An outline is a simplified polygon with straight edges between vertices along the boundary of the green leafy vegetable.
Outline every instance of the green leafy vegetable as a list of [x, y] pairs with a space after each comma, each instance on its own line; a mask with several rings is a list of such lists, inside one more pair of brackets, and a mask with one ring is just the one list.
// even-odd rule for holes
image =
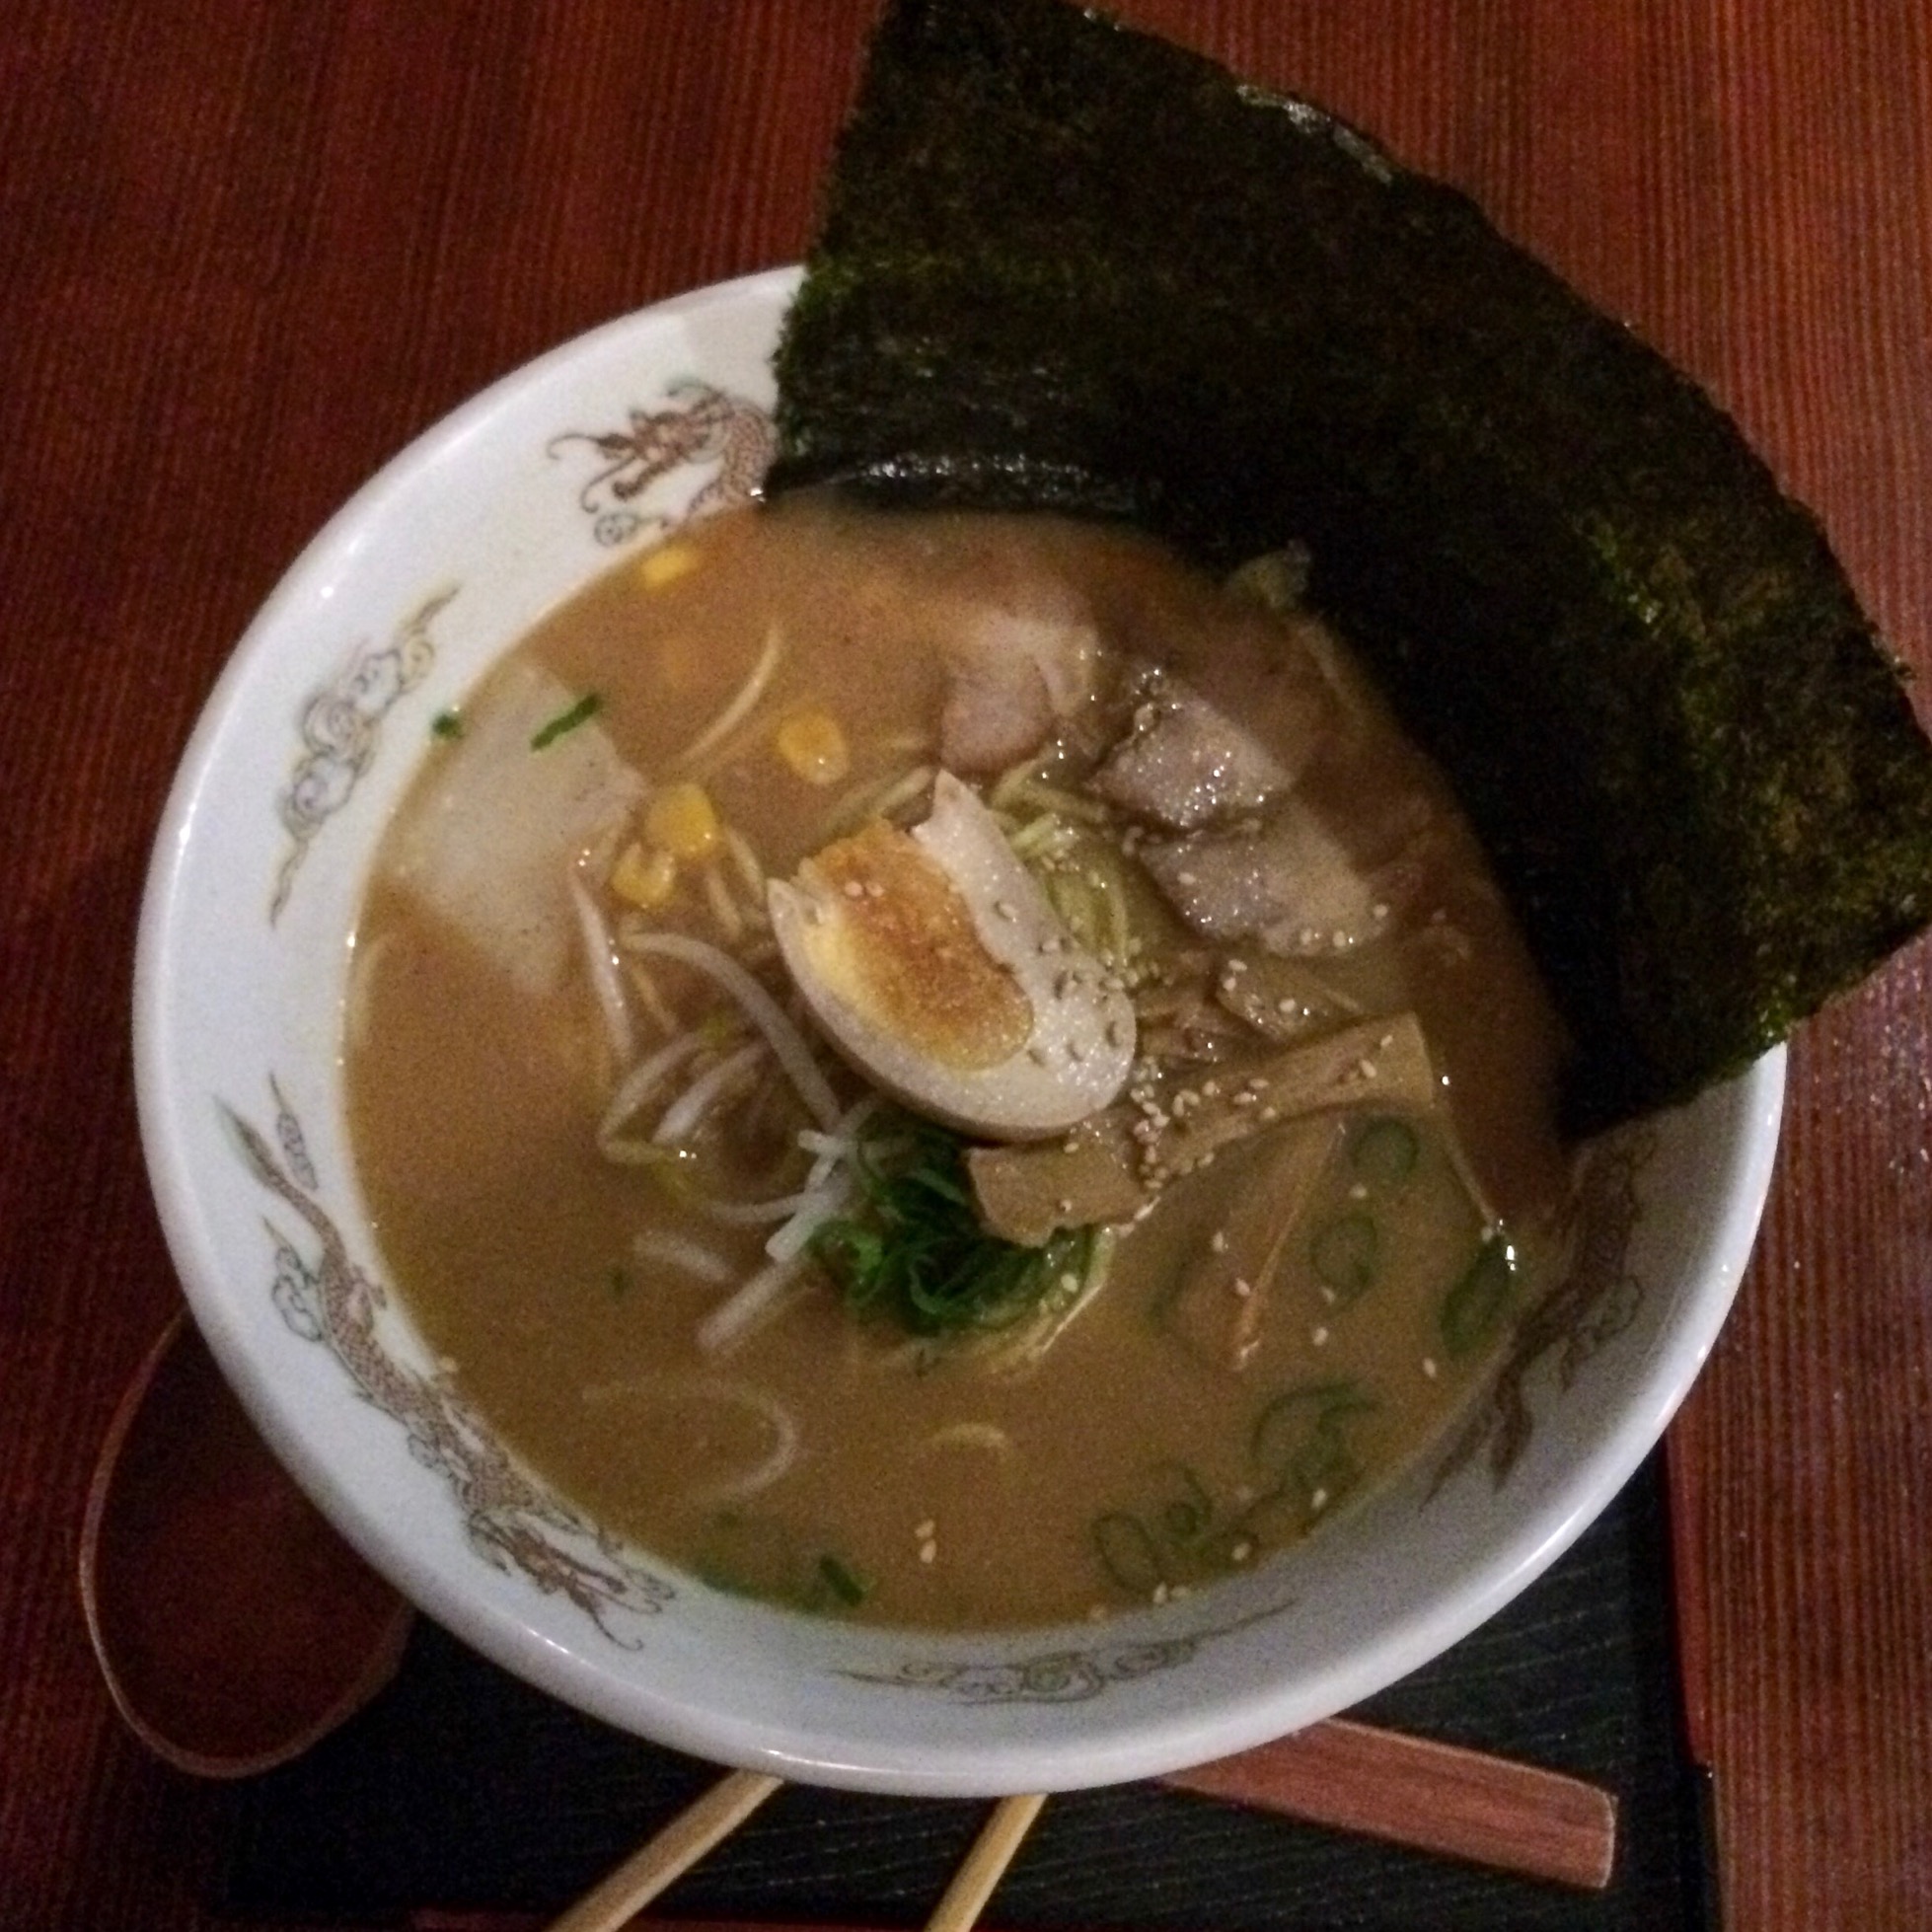
[[430, 728], [432, 736], [441, 741], [453, 741], [462, 737], [464, 729], [463, 720], [460, 713], [452, 708], [440, 711], [432, 718]]
[[592, 692], [586, 694], [565, 710], [543, 725], [531, 738], [530, 746], [533, 751], [542, 751], [561, 737], [585, 723], [601, 709], [603, 701], [599, 694]]
[[817, 1565], [819, 1577], [837, 1599], [847, 1607], [855, 1607], [862, 1603], [870, 1593], [869, 1586], [839, 1558], [830, 1554], [821, 1554]]
[[770, 487], [840, 480], [877, 499], [1132, 518], [1218, 569], [1303, 539], [1312, 558], [1307, 595], [1363, 652], [1408, 729], [1449, 774], [1568, 1023], [1567, 1120], [1584, 1133], [1686, 1097], [1741, 1067], [1932, 920], [1932, 757], [1896, 672], [1819, 531], [1697, 386], [1495, 231], [1464, 195], [1413, 173], [1311, 104], [1241, 84], [1216, 64], [1056, 0], [894, 0], [885, 11], [779, 360], [780, 455]]
[[811, 1254], [839, 1283], [855, 1310], [895, 1320], [917, 1335], [1005, 1327], [1033, 1310], [1066, 1275], [1083, 1276], [1093, 1243], [1090, 1229], [1061, 1230], [1043, 1247], [1020, 1246], [989, 1233], [980, 1224], [964, 1160], [965, 1141], [940, 1126], [906, 1114], [885, 1113], [868, 1122], [855, 1157], [862, 1196], [858, 1213], [826, 1222], [811, 1238]]

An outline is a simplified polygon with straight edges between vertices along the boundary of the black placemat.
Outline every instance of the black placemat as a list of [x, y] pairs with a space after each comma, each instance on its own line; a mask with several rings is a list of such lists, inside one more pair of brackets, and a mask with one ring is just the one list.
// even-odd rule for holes
[[[1710, 1927], [1693, 1777], [1679, 1736], [1661, 1461], [1653, 1459], [1572, 1552], [1527, 1594], [1445, 1657], [1359, 1708], [1359, 1717], [1587, 1776], [1614, 1791], [1620, 1807], [1619, 1856], [1611, 1888], [1596, 1895], [1521, 1880], [1141, 1784], [1054, 1797], [993, 1899], [985, 1923], [1025, 1932], [1393, 1932], [1561, 1928], [1565, 1932]], [[424, 1620], [396, 1682], [363, 1714], [302, 1760], [258, 1780], [242, 1795], [218, 1910], [311, 1922], [405, 1923], [412, 1908], [560, 1910], [715, 1777], [713, 1768], [617, 1733], [519, 1683]], [[879, 1798], [794, 1787], [782, 1791], [653, 1908], [663, 1915], [911, 1927], [924, 1921], [986, 1815], [983, 1803]]]

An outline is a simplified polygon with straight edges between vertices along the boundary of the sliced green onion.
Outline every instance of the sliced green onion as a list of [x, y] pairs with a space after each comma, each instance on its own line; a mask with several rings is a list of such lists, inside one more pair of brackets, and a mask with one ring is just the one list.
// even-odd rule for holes
[[1414, 1169], [1420, 1153], [1419, 1136], [1407, 1122], [1388, 1115], [1366, 1121], [1353, 1137], [1349, 1151], [1351, 1164], [1362, 1179], [1375, 1186], [1395, 1187], [1407, 1179]]
[[869, 1586], [834, 1554], [821, 1554], [818, 1560], [818, 1574], [837, 1599], [847, 1607], [855, 1607], [862, 1603], [870, 1593]]
[[1516, 1251], [1500, 1232], [1491, 1231], [1464, 1272], [1445, 1298], [1440, 1312], [1440, 1329], [1451, 1359], [1459, 1359], [1473, 1352], [1491, 1336], [1514, 1299], [1516, 1279]]
[[530, 749], [541, 752], [559, 738], [585, 723], [601, 709], [603, 702], [599, 694], [590, 691], [565, 710], [543, 725], [530, 739]]
[[1346, 1305], [1374, 1286], [1380, 1272], [1378, 1229], [1374, 1220], [1365, 1214], [1351, 1213], [1323, 1225], [1310, 1239], [1310, 1261], [1319, 1280]]

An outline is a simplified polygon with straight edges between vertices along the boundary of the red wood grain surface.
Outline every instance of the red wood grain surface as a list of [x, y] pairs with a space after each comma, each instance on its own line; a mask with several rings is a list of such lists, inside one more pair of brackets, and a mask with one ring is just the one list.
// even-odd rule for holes
[[[11, 1928], [190, 1928], [231, 1801], [155, 1767], [119, 1734], [90, 1665], [72, 1576], [87, 1472], [119, 1388], [175, 1299], [134, 1138], [126, 1021], [135, 911], [151, 829], [192, 716], [233, 640], [307, 536], [388, 454], [472, 391], [560, 338], [658, 296], [799, 255], [822, 167], [857, 69], [870, 0], [11, 0], [0, 33], [0, 1923]], [[1701, 377], [1813, 506], [1902, 657], [1932, 673], [1932, 14], [1917, 0], [1120, 0], [1124, 15], [1321, 100], [1478, 196], [1498, 222]], [[1795, 1053], [1784, 1152], [1758, 1257], [1675, 1444], [1720, 1806], [1731, 1924], [1747, 1929], [1932, 1925], [1932, 950], [1922, 945], [1807, 1030]]]

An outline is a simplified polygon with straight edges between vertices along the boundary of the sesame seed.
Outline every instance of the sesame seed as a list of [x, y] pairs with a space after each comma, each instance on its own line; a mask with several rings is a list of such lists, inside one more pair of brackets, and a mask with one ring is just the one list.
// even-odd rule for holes
[[1355, 1182], [1348, 1190], [1348, 1198], [1353, 1201], [1360, 1202], [1369, 1199], [1369, 1189], [1365, 1182]]
[[882, 882], [875, 880], [866, 882], [865, 889], [867, 896], [873, 900], [882, 900], [885, 895], [886, 889]]
[[1312, 1512], [1320, 1512], [1326, 1505], [1329, 1499], [1329, 1492], [1324, 1488], [1317, 1488], [1310, 1497], [1310, 1508]]
[[1331, 1287], [1324, 1285], [1319, 1290], [1321, 1299], [1325, 1304], [1332, 1306], [1336, 1304], [1339, 1299], [1336, 1291]]
[[1243, 1538], [1232, 1546], [1229, 1553], [1232, 1560], [1237, 1563], [1247, 1562], [1251, 1557], [1254, 1549], [1252, 1542]]
[[924, 1565], [931, 1565], [936, 1561], [937, 1551], [936, 1541], [929, 1539], [921, 1544], [919, 1551], [919, 1560]]
[[1327, 1327], [1318, 1325], [1311, 1332], [1310, 1341], [1316, 1347], [1325, 1346], [1329, 1339], [1329, 1331]]
[[1422, 1372], [1427, 1378], [1433, 1379], [1437, 1378], [1439, 1373], [1438, 1366], [1434, 1358], [1426, 1357], [1422, 1360]]
[[865, 886], [858, 880], [847, 880], [843, 887], [844, 895], [851, 899], [856, 900], [865, 896]]
[[1073, 1209], [1073, 1203], [1071, 1197], [1062, 1196], [1056, 1201], [1056, 1211], [1060, 1216], [1065, 1217], [1071, 1214]]
[[1170, 1594], [1169, 1586], [1163, 1582], [1155, 1585], [1151, 1595], [1152, 1602], [1157, 1605], [1163, 1604], [1168, 1600]]
[[913, 1534], [921, 1541], [929, 1540], [936, 1535], [936, 1521], [929, 1517], [915, 1525]]
[[1225, 1253], [1227, 1247], [1227, 1237], [1225, 1229], [1217, 1229], [1212, 1235], [1210, 1241], [1211, 1251], [1217, 1254]]
[[1252, 1297], [1253, 1291], [1252, 1284], [1244, 1278], [1236, 1277], [1232, 1284], [1232, 1291], [1237, 1300], [1246, 1300]]

